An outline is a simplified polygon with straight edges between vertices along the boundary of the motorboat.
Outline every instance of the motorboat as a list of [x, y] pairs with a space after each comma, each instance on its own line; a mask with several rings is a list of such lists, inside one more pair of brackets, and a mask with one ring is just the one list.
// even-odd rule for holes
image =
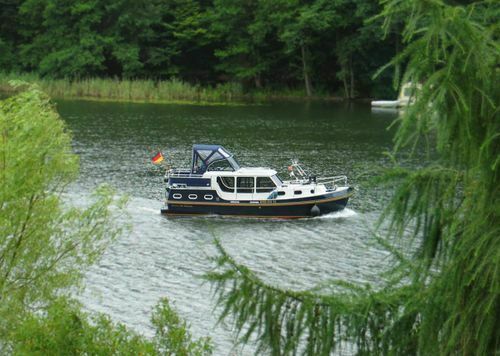
[[402, 85], [399, 95], [397, 100], [382, 100], [372, 101], [371, 104], [372, 108], [391, 109], [395, 109], [407, 107], [409, 105], [413, 104], [415, 97], [416, 92], [421, 89], [421, 84], [414, 84], [410, 82]]
[[165, 175], [166, 188], [165, 205], [160, 211], [168, 216], [191, 215], [213, 215], [266, 218], [303, 218], [319, 216], [344, 209], [354, 188], [347, 186], [347, 176], [318, 177], [307, 174], [305, 169], [295, 160], [288, 168], [291, 180], [282, 180], [274, 169], [258, 167], [241, 167], [233, 155], [222, 146], [209, 144], [194, 144], [192, 151], [191, 168], [169, 168]]

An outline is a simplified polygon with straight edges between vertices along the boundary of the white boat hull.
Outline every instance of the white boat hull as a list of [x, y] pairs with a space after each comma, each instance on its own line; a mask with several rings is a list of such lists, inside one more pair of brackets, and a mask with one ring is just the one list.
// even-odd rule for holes
[[387, 100], [385, 101], [381, 100], [383, 101], [372, 101], [371, 104], [372, 107], [385, 108], [397, 108], [405, 105], [406, 103], [404, 104], [398, 100], [388, 101]]

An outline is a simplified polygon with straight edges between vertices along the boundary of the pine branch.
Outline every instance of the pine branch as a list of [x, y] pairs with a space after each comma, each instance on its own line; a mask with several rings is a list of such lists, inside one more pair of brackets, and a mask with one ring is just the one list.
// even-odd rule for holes
[[235, 261], [225, 250], [219, 240], [214, 240], [219, 254], [214, 260], [216, 268], [205, 275], [205, 279], [213, 283], [218, 305], [224, 307], [219, 320], [231, 319], [241, 342], [248, 342], [254, 338], [258, 340], [258, 351], [268, 351], [275, 355], [301, 353], [309, 355], [328, 354], [345, 346], [355, 344], [360, 351], [380, 353], [382, 349], [388, 347], [384, 339], [390, 336], [392, 327], [407, 311], [401, 310], [402, 302], [407, 295], [416, 291], [406, 286], [390, 287], [390, 290], [373, 291], [368, 287], [360, 287], [344, 282], [330, 282], [345, 291], [332, 294], [322, 294], [316, 289], [299, 291], [284, 289], [265, 283], [251, 270]]

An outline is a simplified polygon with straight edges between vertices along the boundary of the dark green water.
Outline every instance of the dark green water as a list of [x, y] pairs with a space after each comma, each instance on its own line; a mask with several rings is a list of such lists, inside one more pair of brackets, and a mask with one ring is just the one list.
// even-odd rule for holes
[[[380, 192], [363, 184], [373, 167], [387, 163], [383, 153], [391, 148], [392, 133], [385, 129], [397, 116], [393, 113], [372, 113], [368, 105], [349, 106], [324, 102], [299, 103], [291, 102], [257, 106], [201, 106], [60, 101], [57, 108], [74, 134], [74, 148], [81, 158], [81, 177], [69, 194], [74, 199], [85, 199], [93, 188], [101, 183], [109, 183], [130, 197], [128, 221], [133, 224], [133, 230], [111, 246], [101, 262], [88, 273], [86, 289], [81, 298], [90, 310], [105, 312], [140, 332], [150, 335], [149, 315], [152, 307], [160, 297], [168, 296], [191, 325], [195, 336], [211, 336], [216, 347], [216, 355], [252, 354], [253, 346], [235, 347], [229, 326], [216, 325], [217, 316], [209, 287], [198, 278], [212, 266], [207, 257], [214, 254], [211, 240], [215, 234], [235, 258], [256, 270], [264, 280], [277, 285], [301, 289], [311, 287], [327, 279], [342, 279], [354, 282], [377, 282], [377, 273], [386, 261], [387, 253], [374, 245], [371, 230], [384, 203]], [[178, 167], [189, 166], [191, 147], [195, 143], [221, 144], [232, 152], [243, 166], [265, 166], [274, 168], [286, 176], [286, 168], [292, 158], [297, 158], [318, 175], [347, 175], [357, 192], [343, 212], [318, 218], [293, 221], [208, 218], [165, 218], [159, 214], [163, 196], [162, 169], [151, 164], [150, 159], [154, 150], [161, 147], [171, 164]]]

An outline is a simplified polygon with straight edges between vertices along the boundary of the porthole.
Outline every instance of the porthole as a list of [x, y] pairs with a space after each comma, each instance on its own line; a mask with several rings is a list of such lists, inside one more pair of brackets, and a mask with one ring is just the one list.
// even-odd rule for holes
[[204, 199], [207, 200], [213, 200], [213, 195], [207, 195], [209, 194], [205, 195], [204, 194]]
[[294, 191], [294, 194], [297, 195], [301, 195], [302, 193], [302, 191], [300, 190]]
[[285, 192], [283, 191], [278, 191], [278, 195], [281, 196], [285, 195]]
[[175, 199], [181, 199], [182, 198], [182, 194], [180, 194], [176, 193], [175, 195], [174, 193], [172, 197]]
[[195, 194], [189, 194], [188, 197], [190, 200], [195, 200], [197, 199], [197, 195]]

